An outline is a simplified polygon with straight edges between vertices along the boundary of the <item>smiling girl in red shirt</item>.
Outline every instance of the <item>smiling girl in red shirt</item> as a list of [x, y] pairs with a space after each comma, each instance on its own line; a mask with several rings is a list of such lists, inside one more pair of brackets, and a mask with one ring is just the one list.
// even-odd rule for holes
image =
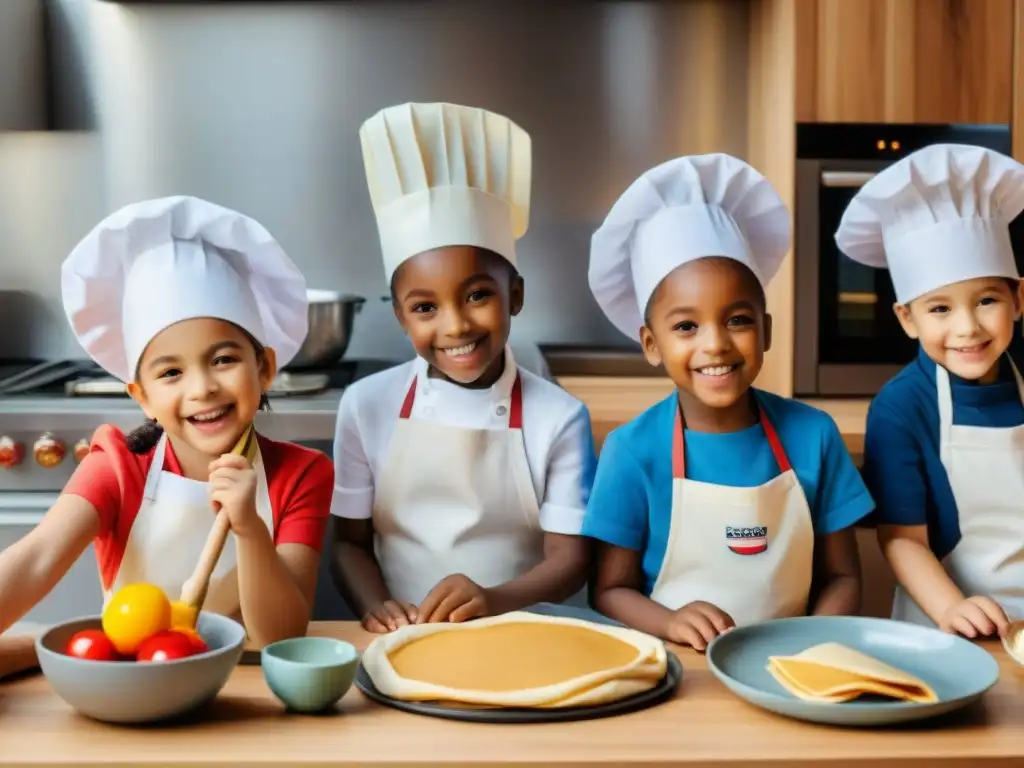
[[[50, 511], [33, 531], [0, 554], [0, 633], [38, 603], [94, 541], [105, 598], [127, 583], [154, 583], [175, 600], [196, 564], [219, 509], [230, 517], [231, 532], [212, 578], [204, 610], [240, 617], [257, 646], [304, 633], [310, 617], [321, 546], [332, 496], [333, 466], [324, 454], [257, 435], [251, 426], [279, 367], [294, 356], [307, 333], [306, 281], [263, 226], [240, 214], [191, 197], [174, 197], [133, 204], [107, 218], [75, 248], [63, 266], [63, 295], [66, 312], [78, 340], [97, 363], [123, 381], [148, 418], [144, 426], [127, 435], [109, 424], [96, 431], [90, 450]], [[246, 455], [232, 455], [232, 448], [248, 435]]]

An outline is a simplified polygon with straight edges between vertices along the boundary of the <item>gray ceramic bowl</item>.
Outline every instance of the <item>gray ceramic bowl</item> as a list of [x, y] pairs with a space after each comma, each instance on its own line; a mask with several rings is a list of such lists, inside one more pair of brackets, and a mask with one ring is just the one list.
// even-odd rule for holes
[[[872, 726], [896, 724], [939, 716], [961, 708], [975, 701], [999, 680], [998, 662], [987, 651], [964, 638], [909, 623], [883, 619], [854, 617], [799, 617], [778, 620], [737, 628], [715, 638], [706, 650], [707, 666], [733, 692], [750, 703], [781, 715], [814, 722], [850, 726]], [[766, 669], [769, 655], [793, 655], [823, 642], [838, 642], [919, 677], [933, 687], [939, 700], [934, 703], [912, 703], [887, 700], [858, 700], [836, 704], [808, 702], [795, 697], [783, 689]]]
[[69, 640], [77, 631], [101, 628], [101, 617], [83, 618], [55, 625], [37, 638], [36, 645], [41, 670], [59, 696], [81, 714], [100, 721], [125, 724], [153, 722], [182, 715], [212, 700], [224, 686], [241, 657], [246, 637], [244, 627], [227, 617], [205, 612], [200, 614], [197, 630], [211, 650], [188, 658], [162, 662], [140, 663], [130, 661], [106, 662], [84, 660], [66, 655], [64, 651]]
[[308, 713], [326, 710], [340, 700], [352, 685], [358, 668], [359, 654], [354, 646], [344, 641], [320, 637], [299, 637], [276, 642], [264, 647], [261, 653], [261, 665], [268, 688], [291, 710]]

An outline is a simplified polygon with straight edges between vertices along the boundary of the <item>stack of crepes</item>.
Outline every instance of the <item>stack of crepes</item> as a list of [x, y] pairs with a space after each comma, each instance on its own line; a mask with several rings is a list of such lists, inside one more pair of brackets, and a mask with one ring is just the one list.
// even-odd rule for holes
[[438, 623], [408, 626], [374, 640], [363, 654], [362, 665], [380, 693], [397, 700], [427, 702], [470, 708], [561, 708], [597, 705], [621, 700], [656, 687], [667, 672], [667, 654], [662, 641], [637, 631], [568, 618], [514, 612], [464, 623]]
[[916, 677], [851, 648], [837, 643], [824, 643], [807, 649], [793, 656], [770, 656], [767, 669], [784, 689], [800, 699], [822, 703], [840, 703], [850, 701], [864, 695], [876, 695], [916, 703], [929, 703], [939, 701], [934, 691], [927, 683]]

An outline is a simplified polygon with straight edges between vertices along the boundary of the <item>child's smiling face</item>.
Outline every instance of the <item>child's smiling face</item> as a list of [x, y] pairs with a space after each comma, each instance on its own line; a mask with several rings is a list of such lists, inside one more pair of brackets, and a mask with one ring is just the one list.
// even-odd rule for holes
[[449, 246], [421, 253], [405, 261], [394, 274], [392, 288], [395, 314], [418, 354], [441, 376], [460, 385], [485, 388], [491, 386], [503, 371], [504, 351], [510, 331], [511, 318], [521, 311], [524, 295], [523, 280], [506, 260], [495, 254], [470, 246]]
[[934, 290], [904, 305], [896, 305], [894, 309], [905, 332], [912, 338], [918, 339], [929, 358], [961, 378], [991, 384], [998, 375], [998, 361], [1010, 344], [1014, 323], [1021, 315], [1018, 285], [1001, 277], [987, 277], [963, 281]]
[[206, 456], [219, 456], [231, 450], [243, 432], [253, 421], [263, 395], [273, 381], [275, 370], [275, 353], [272, 349], [257, 350], [250, 336], [238, 326], [223, 320], [211, 318], [195, 318], [179, 322], [163, 330], [151, 340], [140, 361], [137, 380], [129, 384], [129, 392], [141, 405], [148, 417], [154, 418], [167, 433]]
[[751, 271], [735, 259], [707, 257], [681, 265], [662, 280], [649, 302], [641, 337], [645, 355], [652, 365], [662, 364], [680, 392], [684, 408], [689, 401], [717, 411], [739, 404], [746, 408], [745, 396], [761, 369], [764, 353], [770, 346], [772, 318], [766, 313], [763, 289]]

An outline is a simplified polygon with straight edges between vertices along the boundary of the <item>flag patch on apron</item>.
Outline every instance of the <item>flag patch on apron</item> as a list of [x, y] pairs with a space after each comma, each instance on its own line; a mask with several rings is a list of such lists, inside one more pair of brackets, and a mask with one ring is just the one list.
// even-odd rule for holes
[[764, 552], [767, 547], [767, 526], [745, 527], [726, 526], [725, 531], [726, 543], [730, 550], [740, 555], [752, 555]]

